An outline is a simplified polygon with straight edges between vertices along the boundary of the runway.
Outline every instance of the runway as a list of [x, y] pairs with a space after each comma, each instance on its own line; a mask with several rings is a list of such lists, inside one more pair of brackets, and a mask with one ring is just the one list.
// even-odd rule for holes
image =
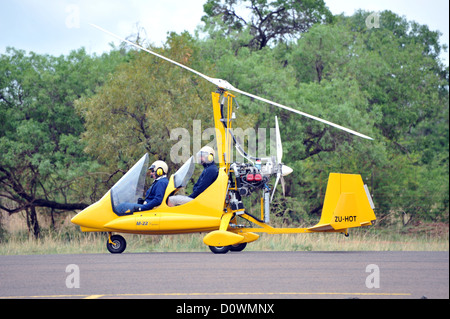
[[100, 299], [123, 298], [178, 299], [282, 299], [325, 298], [339, 299], [358, 298], [363, 299], [372, 298], [412, 298], [449, 299], [449, 252], [259, 252], [245, 251], [222, 255], [203, 252], [199, 253], [124, 253], [120, 255], [106, 254], [2, 256], [0, 256], [0, 299], [38, 299], [93, 298]]

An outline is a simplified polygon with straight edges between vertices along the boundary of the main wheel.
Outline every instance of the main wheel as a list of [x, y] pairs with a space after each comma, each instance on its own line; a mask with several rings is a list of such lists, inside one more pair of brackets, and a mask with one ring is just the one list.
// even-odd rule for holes
[[248, 243], [242, 243], [238, 244], [229, 246], [230, 247], [230, 251], [239, 252], [245, 249], [247, 244]]
[[123, 252], [126, 248], [126, 241], [122, 236], [118, 235], [115, 235], [111, 236], [111, 244], [108, 239], [106, 245], [109, 252], [118, 254]]
[[209, 246], [210, 249], [213, 253], [218, 254], [223, 254], [227, 253], [230, 249], [230, 246]]

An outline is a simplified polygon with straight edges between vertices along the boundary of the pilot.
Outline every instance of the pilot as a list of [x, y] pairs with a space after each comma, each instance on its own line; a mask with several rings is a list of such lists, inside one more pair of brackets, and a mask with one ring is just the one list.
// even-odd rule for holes
[[204, 146], [196, 155], [198, 161], [203, 165], [204, 169], [199, 178], [195, 184], [193, 188], [193, 192], [188, 196], [181, 195], [177, 195], [169, 197], [168, 206], [176, 206], [184, 204], [194, 199], [204, 191], [217, 179], [218, 175], [218, 169], [214, 161], [215, 152], [212, 148], [208, 146]]
[[132, 213], [138, 211], [143, 211], [150, 210], [158, 206], [162, 203], [167, 186], [169, 182], [167, 178], [168, 166], [164, 161], [157, 160], [149, 167], [148, 172], [150, 176], [155, 180], [147, 191], [144, 199], [138, 199], [138, 203], [123, 203], [117, 206], [118, 211], [126, 213]]

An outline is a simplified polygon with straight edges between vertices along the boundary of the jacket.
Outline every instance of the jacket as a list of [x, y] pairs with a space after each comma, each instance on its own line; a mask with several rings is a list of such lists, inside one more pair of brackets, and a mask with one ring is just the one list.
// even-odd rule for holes
[[166, 176], [163, 176], [154, 181], [154, 182], [148, 190], [147, 190], [145, 199], [144, 204], [140, 207], [142, 211], [147, 210], [153, 209], [154, 207], [159, 206], [162, 202], [164, 197], [165, 191], [168, 185], [169, 181]]
[[214, 162], [210, 163], [203, 163], [204, 169], [202, 173], [197, 181], [194, 186], [192, 194], [189, 195], [189, 197], [194, 199], [195, 198], [205, 190], [217, 179], [218, 175], [218, 169], [215, 163]]

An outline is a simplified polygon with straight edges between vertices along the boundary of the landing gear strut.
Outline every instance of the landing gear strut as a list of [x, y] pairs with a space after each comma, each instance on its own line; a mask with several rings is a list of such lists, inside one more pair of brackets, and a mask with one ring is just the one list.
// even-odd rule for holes
[[111, 233], [108, 233], [108, 239], [106, 243], [107, 248], [110, 253], [119, 254], [123, 252], [126, 248], [126, 241], [122, 236], [118, 235], [112, 235], [111, 237]]

